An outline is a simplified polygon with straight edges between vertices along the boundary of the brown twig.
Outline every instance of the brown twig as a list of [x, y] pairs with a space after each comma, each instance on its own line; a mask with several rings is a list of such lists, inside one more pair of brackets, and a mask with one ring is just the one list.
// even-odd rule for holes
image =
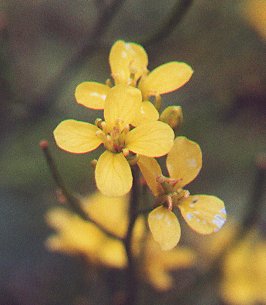
[[181, 21], [188, 11], [191, 6], [193, 2], [193, 0], [178, 0], [174, 6], [171, 10], [171, 14], [167, 18], [165, 22], [158, 30], [158, 31], [153, 34], [149, 37], [140, 42], [144, 47], [146, 47], [150, 46], [155, 43], [160, 42], [164, 40], [173, 32], [176, 27]]
[[39, 145], [44, 154], [45, 157], [49, 168], [53, 178], [58, 188], [61, 192], [63, 196], [64, 196], [70, 207], [74, 212], [80, 216], [83, 220], [91, 222], [94, 224], [101, 230], [110, 237], [115, 239], [122, 240], [122, 238], [116, 235], [108, 230], [103, 226], [99, 223], [93, 219], [89, 217], [89, 215], [83, 210], [81, 200], [77, 197], [70, 191], [69, 191], [64, 182], [58, 170], [54, 160], [49, 150], [49, 146], [48, 141], [44, 140], [42, 141], [41, 141]]

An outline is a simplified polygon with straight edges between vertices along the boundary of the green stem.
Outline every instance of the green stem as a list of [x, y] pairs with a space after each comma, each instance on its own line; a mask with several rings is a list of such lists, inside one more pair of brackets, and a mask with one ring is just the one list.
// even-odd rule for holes
[[67, 188], [58, 170], [54, 160], [51, 153], [50, 154], [49, 146], [48, 142], [44, 140], [40, 142], [40, 147], [42, 150], [46, 159], [49, 168], [53, 178], [58, 188], [61, 192], [64, 197], [67, 201], [71, 209], [83, 219], [83, 220], [91, 222], [94, 224], [106, 234], [110, 237], [115, 239], [122, 240], [120, 237], [107, 230], [106, 228], [96, 221], [90, 218], [88, 214], [83, 210], [81, 200], [77, 197], [70, 191]]
[[138, 168], [135, 166], [132, 167], [133, 180], [133, 184], [131, 194], [129, 210], [128, 209], [129, 220], [127, 232], [124, 240], [124, 244], [127, 256], [127, 261], [128, 261], [126, 273], [127, 279], [127, 293], [125, 303], [125, 305], [135, 305], [137, 296], [137, 287], [136, 270], [134, 257], [132, 249], [132, 245], [133, 231], [136, 220], [138, 215], [139, 195], [139, 175]]

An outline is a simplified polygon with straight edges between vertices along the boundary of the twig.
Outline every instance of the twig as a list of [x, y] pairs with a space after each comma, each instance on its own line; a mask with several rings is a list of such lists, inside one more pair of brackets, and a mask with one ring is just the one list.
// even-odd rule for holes
[[135, 305], [136, 301], [137, 293], [137, 285], [135, 265], [134, 257], [132, 251], [132, 243], [133, 231], [136, 220], [138, 215], [139, 195], [139, 173], [138, 168], [133, 166], [132, 168], [133, 178], [133, 184], [131, 193], [130, 204], [128, 212], [129, 218], [129, 222], [127, 232], [124, 240], [124, 244], [127, 256], [128, 263], [126, 272], [127, 280], [127, 293], [125, 305]]
[[144, 39], [144, 41], [140, 42], [144, 47], [146, 47], [158, 42], [166, 39], [174, 30], [183, 18], [189, 9], [193, 2], [193, 0], [178, 0], [175, 5], [171, 10], [171, 15], [167, 17], [166, 21], [165, 22], [158, 31], [153, 34], [148, 38]]
[[58, 170], [54, 160], [49, 150], [49, 146], [48, 141], [44, 140], [42, 141], [41, 141], [39, 145], [43, 152], [47, 162], [49, 168], [53, 178], [57, 186], [61, 191], [63, 196], [64, 196], [72, 210], [77, 214], [84, 220], [90, 222], [94, 224], [101, 230], [110, 237], [115, 239], [122, 240], [122, 238], [116, 235], [108, 230], [98, 222], [91, 218], [89, 216], [82, 208], [82, 204], [79, 198], [78, 198], [69, 191], [64, 183], [64, 182]]

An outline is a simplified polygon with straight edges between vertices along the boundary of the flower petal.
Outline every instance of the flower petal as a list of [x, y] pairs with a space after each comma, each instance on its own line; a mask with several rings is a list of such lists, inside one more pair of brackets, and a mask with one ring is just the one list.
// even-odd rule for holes
[[182, 179], [178, 184], [179, 187], [185, 186], [195, 178], [198, 174], [202, 166], [202, 153], [200, 148], [197, 143], [187, 139], [186, 137], [180, 136], [175, 139], [174, 144], [167, 157], [166, 162], [167, 168], [171, 178]]
[[162, 250], [169, 250], [175, 247], [180, 239], [181, 233], [180, 225], [175, 214], [163, 206], [159, 206], [151, 212], [149, 213], [148, 220], [149, 227], [153, 236], [154, 240], [158, 242]]
[[192, 196], [189, 196], [189, 198], [181, 202], [178, 206], [184, 218], [190, 227], [197, 232], [201, 234], [210, 234], [219, 231], [225, 222], [226, 220], [226, 212], [224, 202], [218, 198], [214, 196], [204, 195], [196, 195]]
[[53, 227], [57, 232], [52, 239], [48, 238], [47, 245], [51, 250], [59, 251], [76, 254], [77, 253], [81, 253], [91, 258], [95, 256], [95, 252], [101, 244], [106, 235], [102, 232], [99, 228], [93, 224], [85, 221], [75, 214], [73, 214], [65, 209], [61, 208], [57, 208], [49, 211], [47, 215], [47, 221], [51, 227]]
[[96, 136], [96, 132], [100, 129], [94, 125], [87, 123], [75, 120], [65, 120], [58, 125], [54, 131], [54, 137], [57, 144], [60, 148], [66, 151], [73, 153], [85, 153], [94, 150], [103, 142]]
[[104, 195], [112, 197], [121, 196], [129, 192], [131, 188], [132, 184], [132, 175], [130, 167], [126, 159], [122, 153], [116, 154], [109, 151], [105, 151], [99, 158], [96, 166], [95, 173], [96, 184], [98, 188]]
[[100, 264], [106, 266], [114, 268], [123, 268], [126, 266], [127, 262], [127, 258], [126, 256], [125, 249], [122, 242], [114, 239], [106, 238], [99, 248], [99, 249], [97, 253], [97, 260], [98, 258]]
[[112, 46], [109, 57], [109, 62], [111, 67], [112, 75], [114, 79], [116, 84], [121, 84], [130, 85], [132, 81], [131, 76], [134, 73], [134, 81], [137, 81], [143, 74], [147, 70], [148, 58], [146, 53], [142, 46], [134, 43], [127, 43], [123, 41], [119, 40]]
[[157, 182], [157, 177], [161, 176], [162, 172], [160, 166], [157, 161], [153, 158], [146, 157], [144, 156], [140, 156], [137, 163], [145, 180], [147, 184], [151, 190], [154, 196], [158, 196], [158, 195], [163, 193], [163, 189], [160, 183]]
[[128, 224], [127, 210], [128, 210], [128, 196], [112, 197], [108, 197], [97, 191], [94, 195], [89, 196], [82, 200], [82, 205], [84, 209], [88, 214], [90, 218], [94, 220], [110, 232], [111, 232], [121, 237], [121, 238], [125, 236]]
[[145, 123], [136, 127], [136, 128], [132, 130], [126, 135], [125, 142], [127, 148], [135, 153], [150, 157], [159, 157], [164, 155], [168, 153], [171, 148], [173, 144], [174, 134], [173, 130], [166, 124], [162, 122], [158, 121], [153, 122]]
[[126, 125], [131, 123], [135, 118], [137, 112], [141, 105], [142, 100], [141, 91], [135, 88], [128, 86], [121, 85], [117, 85], [112, 88], [107, 96], [105, 103], [104, 112], [104, 117], [108, 125], [112, 127], [116, 125], [118, 121], [122, 129]]
[[75, 92], [75, 96], [77, 103], [89, 108], [96, 109], [104, 109], [104, 103], [107, 95], [111, 88], [106, 85], [100, 83], [94, 82], [83, 82], [77, 86]]
[[158, 67], [149, 73], [147, 77], [143, 77], [140, 82], [140, 88], [145, 98], [149, 96], [153, 96], [171, 92], [178, 89], [188, 82], [192, 75], [193, 71], [191, 67], [185, 63], [181, 62], [169, 62]]
[[140, 107], [133, 122], [132, 123], [133, 126], [137, 126], [146, 122], [155, 121], [157, 121], [159, 118], [159, 114], [157, 110], [152, 103], [148, 101], [143, 101], [145, 102], [142, 102]]

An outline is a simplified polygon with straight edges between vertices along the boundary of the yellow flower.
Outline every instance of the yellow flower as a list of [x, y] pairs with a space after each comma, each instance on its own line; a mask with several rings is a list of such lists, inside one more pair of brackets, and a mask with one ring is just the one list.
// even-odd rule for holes
[[96, 184], [99, 190], [104, 194], [108, 196], [121, 196], [127, 193], [131, 189], [132, 183], [132, 176], [130, 166], [125, 156], [129, 154], [129, 151], [133, 153], [151, 157], [159, 157], [164, 155], [169, 152], [173, 144], [174, 134], [171, 128], [165, 123], [158, 121], [143, 123], [130, 131], [130, 126], [136, 115], [141, 101], [141, 93], [137, 88], [121, 85], [117, 85], [110, 89], [107, 95], [104, 106], [104, 117], [105, 121], [99, 121], [97, 125], [87, 123], [74, 120], [66, 120], [61, 122], [54, 131], [55, 140], [58, 146], [62, 149], [72, 153], [86, 153], [96, 149], [99, 145], [103, 144], [106, 150], [99, 158], [96, 166], [95, 173]]
[[216, 260], [229, 245], [233, 242], [236, 235], [239, 229], [238, 225], [236, 222], [227, 219], [226, 223], [223, 227], [223, 230], [221, 230], [214, 235], [204, 236], [197, 236], [192, 239], [192, 243], [198, 254], [198, 258], [200, 259], [200, 264], [199, 264], [202, 269], [209, 269], [210, 265]]
[[239, 305], [243, 305], [266, 304], [266, 241], [259, 238], [256, 231], [252, 231], [249, 235], [232, 249], [228, 253], [225, 258], [223, 264], [223, 274], [220, 287], [222, 296], [228, 304]]
[[[122, 242], [112, 238], [99, 229], [95, 224], [83, 220], [77, 215], [72, 213], [64, 208], [53, 208], [47, 214], [47, 221], [51, 227], [55, 229], [56, 233], [48, 238], [45, 245], [52, 251], [62, 252], [72, 255], [81, 254], [91, 263], [117, 268], [124, 268], [127, 262], [126, 255]], [[83, 199], [82, 204], [83, 208], [90, 217], [110, 232], [122, 238], [125, 236], [128, 224], [127, 211], [127, 204], [128, 200], [124, 197], [107, 197], [99, 193], [98, 193]], [[134, 228], [133, 243], [137, 244], [141, 238], [145, 227], [143, 219], [139, 218]], [[112, 209], [108, 208], [112, 205]]]
[[165, 252], [161, 250], [159, 246], [153, 239], [150, 235], [146, 238], [144, 252], [144, 259], [140, 267], [141, 271], [144, 275], [144, 278], [156, 289], [161, 291], [165, 291], [173, 288], [174, 284], [174, 280], [171, 274], [171, 272], [177, 269], [182, 269], [191, 267], [195, 262], [196, 257], [194, 252], [190, 249], [186, 247], [178, 247], [169, 251]]
[[244, 5], [243, 11], [244, 15], [250, 24], [259, 34], [265, 41], [266, 39], [266, 1], [264, 0], [248, 0]]
[[160, 167], [155, 159], [140, 156], [138, 163], [141, 171], [147, 183], [153, 194], [157, 197], [157, 202], [166, 204], [154, 209], [149, 215], [148, 220], [149, 226], [154, 238], [160, 245], [163, 250], [168, 250], [176, 246], [180, 238], [180, 225], [174, 213], [171, 211], [173, 207], [177, 206], [188, 225], [194, 230], [201, 234], [210, 234], [219, 230], [223, 225], [226, 219], [226, 213], [223, 201], [214, 196], [204, 195], [195, 195], [191, 196], [188, 191], [182, 188], [196, 178], [202, 166], [202, 155], [201, 150], [198, 144], [183, 137], [177, 137], [172, 148], [167, 156], [166, 163], [170, 178], [164, 177]]
[[[159, 119], [159, 114], [155, 107], [149, 100], [149, 96], [158, 96], [162, 94], [168, 93], [178, 89], [188, 82], [192, 75], [193, 71], [187, 64], [180, 62], [171, 62], [164, 64], [149, 72], [147, 68], [148, 64], [148, 57], [143, 47], [135, 43], [129, 43], [119, 40], [114, 43], [109, 54], [109, 61], [111, 69], [111, 74], [116, 85], [122, 84], [137, 87], [141, 90], [143, 102], [139, 105], [138, 114], [135, 119], [131, 123], [135, 126], [145, 121], [155, 121]], [[109, 86], [95, 82], [83, 82], [76, 87], [75, 96], [78, 103], [86, 107], [94, 109], [103, 109], [105, 100], [110, 88]]]
[[[102, 232], [95, 224], [85, 221], [78, 216], [63, 208], [54, 208], [49, 211], [46, 218], [50, 226], [57, 231], [47, 239], [46, 244], [49, 250], [59, 252], [65, 253], [69, 255], [81, 255], [90, 263], [103, 266], [122, 269], [125, 268], [127, 261], [126, 255], [122, 241], [114, 239]], [[137, 262], [140, 262], [138, 275], [158, 290], [167, 290], [173, 287], [173, 279], [170, 273], [171, 271], [182, 268], [187, 268], [193, 265], [195, 261], [195, 255], [190, 249], [183, 247], [177, 248], [166, 253], [161, 251], [150, 235], [145, 232], [146, 230], [145, 222], [143, 217], [138, 217], [133, 232], [132, 244], [133, 254]], [[82, 206], [91, 219], [95, 221], [110, 232], [122, 238], [126, 235], [128, 224], [128, 208], [129, 202], [128, 197], [107, 197], [98, 192], [82, 200]]]

